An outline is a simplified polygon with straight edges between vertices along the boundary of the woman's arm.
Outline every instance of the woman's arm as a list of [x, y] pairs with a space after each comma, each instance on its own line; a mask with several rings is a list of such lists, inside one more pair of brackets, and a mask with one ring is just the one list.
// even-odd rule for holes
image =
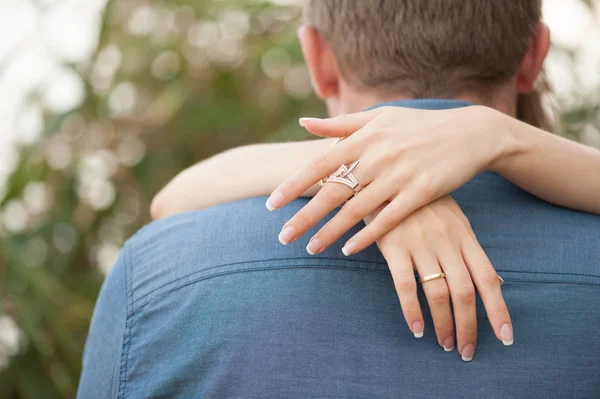
[[[348, 138], [317, 156], [298, 173], [286, 179], [273, 193], [268, 202], [276, 208], [286, 205], [311, 185], [343, 165], [357, 161], [361, 164], [352, 172], [365, 188], [345, 205], [336, 216], [313, 237], [323, 251], [357, 223], [385, 202], [390, 202], [374, 220], [346, 243], [344, 253], [348, 255], [361, 251], [387, 233], [415, 210], [455, 190], [483, 171], [494, 170], [533, 194], [553, 203], [600, 214], [600, 182], [597, 172], [600, 168], [600, 152], [537, 129], [487, 107], [475, 106], [453, 110], [428, 111], [389, 107], [328, 119], [305, 119], [300, 122], [315, 135]], [[344, 193], [345, 197], [341, 199], [339, 185], [326, 185], [287, 225], [294, 227], [299, 237], [309, 230], [326, 214], [352, 196], [352, 191]]]
[[[600, 214], [600, 179], [593, 171], [600, 171], [600, 152], [596, 150], [546, 132], [495, 111], [478, 106], [477, 113], [483, 114], [471, 126], [487, 135], [488, 152], [498, 150], [488, 167], [529, 192], [551, 203], [593, 213]], [[197, 164], [182, 172], [153, 199], [151, 210], [152, 217], [157, 219], [188, 210], [202, 209], [225, 202], [251, 197], [268, 195], [285, 179], [291, 176], [318, 153], [329, 148], [331, 140], [312, 141], [244, 146], [227, 151]], [[327, 120], [310, 120], [305, 124], [317, 134], [348, 135], [371, 121], [363, 119], [355, 121], [334, 118]], [[394, 116], [395, 120], [386, 122], [397, 129], [403, 129], [390, 124], [402, 122], [393, 114], [397, 109], [389, 109], [390, 116]], [[301, 194], [305, 196], [313, 196], [317, 191], [316, 184]]]
[[511, 145], [507, 146], [503, 155], [490, 165], [490, 170], [497, 172], [515, 184], [536, 196], [554, 204], [600, 215], [600, 151], [577, 143], [556, 135], [551, 134], [512, 118], [497, 113], [490, 116], [490, 121], [496, 126], [494, 130], [505, 133], [510, 137]]
[[[332, 144], [332, 139], [270, 144], [261, 144], [239, 147], [221, 153], [197, 164], [183, 171], [155, 196], [151, 205], [151, 215], [154, 220], [187, 211], [203, 209], [226, 202], [253, 197], [269, 195], [284, 179], [292, 175], [316, 154], [328, 148]], [[314, 196], [318, 189], [316, 185], [303, 192], [304, 196]]]

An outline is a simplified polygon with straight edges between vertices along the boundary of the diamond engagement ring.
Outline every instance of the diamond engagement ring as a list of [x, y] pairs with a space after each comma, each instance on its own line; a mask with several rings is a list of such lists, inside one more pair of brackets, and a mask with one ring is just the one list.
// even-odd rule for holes
[[[319, 182], [320, 187], [323, 187], [325, 184], [330, 182], [343, 184], [353, 189], [355, 194], [361, 191], [363, 188], [355, 177], [351, 172], [356, 168], [360, 161], [358, 160], [348, 165], [343, 165], [335, 172], [327, 177], [323, 179]], [[339, 137], [332, 145], [332, 146], [337, 144], [345, 139], [347, 137]]]
[[355, 177], [351, 172], [356, 168], [360, 161], [356, 161], [348, 165], [343, 165], [335, 172], [327, 177], [323, 179], [319, 183], [321, 187], [328, 183], [338, 183], [343, 184], [353, 189], [355, 193], [360, 192], [363, 188]]

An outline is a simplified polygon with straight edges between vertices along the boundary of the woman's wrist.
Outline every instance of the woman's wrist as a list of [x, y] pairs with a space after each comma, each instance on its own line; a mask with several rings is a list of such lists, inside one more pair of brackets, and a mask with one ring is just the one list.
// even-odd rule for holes
[[487, 137], [486, 143], [488, 144], [488, 162], [486, 170], [492, 171], [503, 175], [511, 164], [515, 157], [519, 157], [528, 152], [529, 148], [527, 137], [528, 132], [527, 125], [510, 116], [496, 110], [486, 107], [482, 107], [479, 126], [481, 130]]

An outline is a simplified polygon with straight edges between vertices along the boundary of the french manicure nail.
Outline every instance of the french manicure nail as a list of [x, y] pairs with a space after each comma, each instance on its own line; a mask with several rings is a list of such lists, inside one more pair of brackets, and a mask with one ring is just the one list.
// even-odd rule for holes
[[443, 342], [443, 347], [446, 352], [450, 352], [453, 351], [454, 347], [454, 338], [452, 337], [447, 337]]
[[307, 252], [311, 255], [315, 255], [316, 254], [320, 251], [322, 247], [322, 243], [320, 239], [318, 238], [313, 238], [309, 243], [306, 248]]
[[502, 326], [500, 330], [500, 334], [502, 341], [505, 346], [510, 346], [514, 343], [513, 336], [513, 330], [511, 325], [507, 323], [503, 325]]
[[279, 240], [282, 245], [286, 245], [293, 241], [296, 236], [296, 229], [292, 226], [286, 226], [280, 233], [278, 237]]
[[279, 192], [275, 192], [271, 194], [266, 203], [266, 206], [269, 211], [272, 211], [278, 208], [283, 204], [284, 198], [283, 194]]
[[423, 324], [419, 321], [415, 322], [414, 322], [412, 326], [412, 330], [415, 337], [416, 338], [422, 338], [424, 334], [423, 329]]
[[312, 118], [302, 117], [304, 118], [300, 118], [299, 121], [300, 126], [305, 127], [305, 122], [309, 121], [313, 121], [320, 120], [319, 118]]
[[474, 357], [475, 347], [473, 344], [469, 344], [462, 348], [463, 349], [461, 353], [462, 359], [463, 361], [468, 362], [472, 361], [473, 357]]
[[345, 256], [349, 256], [353, 254], [356, 248], [356, 245], [353, 241], [349, 242], [342, 248], [342, 251]]

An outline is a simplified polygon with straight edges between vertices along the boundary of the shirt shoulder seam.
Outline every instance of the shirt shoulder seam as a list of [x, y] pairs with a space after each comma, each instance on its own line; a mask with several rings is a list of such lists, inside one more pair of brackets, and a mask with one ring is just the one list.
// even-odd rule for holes
[[131, 252], [128, 245], [123, 248], [124, 254], [124, 269], [126, 284], [126, 311], [125, 326], [122, 345], [120, 364], [119, 382], [118, 383], [117, 398], [121, 399], [125, 398], [128, 373], [129, 350], [131, 345], [131, 329], [134, 315], [133, 302], [132, 277]]

